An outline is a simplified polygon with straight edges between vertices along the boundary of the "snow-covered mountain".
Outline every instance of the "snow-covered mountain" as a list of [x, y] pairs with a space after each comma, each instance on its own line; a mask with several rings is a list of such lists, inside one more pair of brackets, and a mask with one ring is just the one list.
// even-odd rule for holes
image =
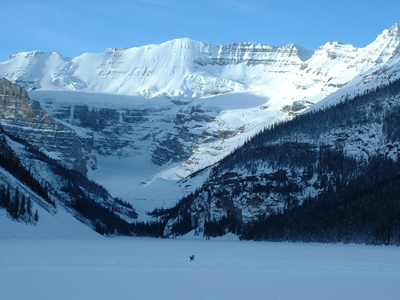
[[[400, 167], [400, 78], [352, 97], [348, 95], [341, 96], [334, 104], [330, 103], [301, 115], [290, 121], [270, 126], [217, 163], [183, 180], [180, 184], [184, 186], [203, 178], [203, 184], [192, 193], [182, 198], [178, 204], [170, 209], [153, 210], [152, 215], [165, 221], [165, 236], [182, 235], [194, 229], [196, 235], [217, 236], [232, 232], [246, 239], [253, 239], [281, 241], [343, 242], [399, 245], [400, 202], [399, 197], [400, 176], [398, 171]], [[378, 81], [383, 79], [376, 75]]]
[[67, 134], [70, 145], [79, 146], [72, 160], [69, 146], [54, 147], [51, 143], [43, 143], [41, 132], [31, 133], [35, 121], [25, 109], [13, 110], [13, 103], [2, 104], [7, 114], [1, 117], [1, 123], [39, 147], [47, 154], [76, 169], [87, 173], [89, 177], [107, 188], [112, 194], [132, 203], [142, 213], [157, 207], [169, 207], [202, 184], [202, 178], [185, 185], [176, 181], [220, 160], [262, 129], [276, 122], [290, 118], [313, 106], [317, 108], [363, 92], [397, 79], [400, 56], [400, 25], [396, 23], [391, 29], [385, 30], [370, 45], [360, 48], [331, 41], [312, 52], [292, 43], [278, 47], [253, 43], [222, 45], [211, 45], [188, 39], [178, 39], [161, 44], [125, 49], [108, 49], [102, 53], [86, 53], [74, 58], [66, 58], [59, 54], [37, 51], [12, 54], [9, 60], [0, 64], [0, 76], [20, 85], [27, 90], [30, 98], [36, 100], [43, 116], [47, 116], [51, 126], [43, 130], [52, 136]]
[[[259, 72], [273, 72], [275, 68], [288, 70], [300, 66], [302, 62], [310, 57], [312, 52], [295, 45], [276, 47], [265, 45], [249, 43], [216, 46], [206, 44], [188, 39], [177, 39], [163, 44], [125, 49], [106, 49], [105, 53], [93, 54], [87, 53], [73, 59], [65, 58], [57, 53], [46, 53], [37, 51], [12, 55], [9, 61], [2, 64], [2, 75], [8, 79], [19, 84], [24, 88], [30, 90], [70, 90], [125, 95], [141, 95], [147, 97], [154, 97], [160, 95], [165, 95], [174, 99], [194, 98], [231, 92], [236, 92], [254, 88], [256, 82], [263, 82]], [[246, 72], [249, 68], [254, 70], [250, 72]]]
[[62, 166], [55, 160], [50, 158], [26, 141], [9, 133], [0, 126], [0, 237], [78, 237], [83, 238], [96, 236], [95, 230], [99, 233], [111, 233], [118, 232], [123, 234], [123, 227], [132, 222], [137, 216], [132, 206], [119, 199], [113, 198], [104, 188], [89, 180], [82, 174]]

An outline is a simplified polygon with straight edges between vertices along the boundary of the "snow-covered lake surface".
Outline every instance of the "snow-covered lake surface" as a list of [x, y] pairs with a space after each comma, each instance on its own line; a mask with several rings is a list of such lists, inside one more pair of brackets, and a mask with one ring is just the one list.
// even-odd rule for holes
[[[190, 240], [180, 239], [174, 240], [138, 238], [99, 238], [89, 239], [30, 239], [4, 238], [0, 239], [0, 299], [183, 299], [342, 299], [400, 299], [400, 248], [379, 246], [277, 243], [210, 240]], [[195, 261], [188, 261], [191, 254], [195, 254]]]

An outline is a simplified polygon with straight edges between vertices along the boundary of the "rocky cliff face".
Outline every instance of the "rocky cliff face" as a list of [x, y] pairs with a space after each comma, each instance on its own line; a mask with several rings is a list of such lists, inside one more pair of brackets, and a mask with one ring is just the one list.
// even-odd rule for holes
[[209, 64], [214, 65], [232, 65], [244, 63], [246, 66], [265, 65], [274, 65], [278, 64], [281, 68], [293, 64], [299, 64], [303, 61], [308, 60], [314, 52], [293, 44], [276, 47], [270, 45], [246, 42], [244, 43], [236, 43], [228, 45], [220, 45], [220, 46], [205, 44], [201, 44], [201, 48], [204, 55], [207, 59], [202, 60], [198, 59], [194, 61], [200, 65], [204, 66]]
[[[167, 99], [163, 99], [169, 105], [136, 107], [131, 105], [118, 108], [60, 102], [53, 96], [45, 101], [44, 107], [52, 111], [52, 115], [58, 120], [74, 128], [80, 128], [79, 136], [84, 145], [84, 153], [88, 153], [92, 150], [101, 156], [107, 157], [115, 156], [121, 159], [148, 154], [154, 164], [161, 166], [168, 163], [182, 162], [189, 158], [195, 146], [206, 141], [218, 140], [223, 136], [227, 136], [228, 132], [220, 135], [207, 125], [214, 122], [218, 113], [216, 109], [193, 105], [174, 105]], [[96, 160], [89, 160], [88, 168], [96, 169]], [[110, 95], [110, 101], [114, 98]]]
[[82, 146], [81, 142], [73, 130], [56, 121], [41, 108], [39, 102], [33, 100], [29, 98], [27, 92], [17, 85], [5, 79], [0, 79], [0, 121], [4, 129], [13, 135], [19, 137], [28, 141], [50, 156], [56, 158], [61, 158], [65, 165], [73, 169], [78, 170], [83, 173], [86, 173], [86, 162], [83, 156]]

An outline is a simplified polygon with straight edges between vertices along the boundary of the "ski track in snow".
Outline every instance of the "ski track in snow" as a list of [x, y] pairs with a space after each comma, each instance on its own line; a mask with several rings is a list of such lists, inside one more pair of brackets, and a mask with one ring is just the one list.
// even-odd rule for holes
[[[355, 245], [303, 244], [231, 241], [233, 240], [209, 240], [179, 239], [175, 240], [136, 238], [99, 238], [91, 239], [0, 239], [0, 299], [365, 299], [398, 299], [400, 289], [400, 248], [392, 247]], [[195, 254], [195, 261], [190, 263], [189, 258], [191, 254]]]

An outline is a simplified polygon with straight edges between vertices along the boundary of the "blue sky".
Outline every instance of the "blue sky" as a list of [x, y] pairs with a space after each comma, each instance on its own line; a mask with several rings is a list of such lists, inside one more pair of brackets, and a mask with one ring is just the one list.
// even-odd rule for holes
[[67, 0], [51, 1], [41, 0], [17, 1], [0, 0], [0, 61], [6, 61], [11, 54], [18, 52], [37, 50], [58, 52], [67, 57], [74, 57], [86, 52], [103, 52], [107, 47], [123, 48], [162, 43], [172, 39], [185, 37], [213, 44], [225, 44], [248, 41], [270, 44], [276, 46], [291, 43], [296, 43], [306, 48], [313, 50], [329, 41], [338, 41], [345, 44], [352, 44], [358, 47], [363, 47], [370, 43], [385, 29], [400, 21], [400, 1], [381, 0], [343, 1], [248, 0], [132, 0], [128, 1], [116, 0]]

